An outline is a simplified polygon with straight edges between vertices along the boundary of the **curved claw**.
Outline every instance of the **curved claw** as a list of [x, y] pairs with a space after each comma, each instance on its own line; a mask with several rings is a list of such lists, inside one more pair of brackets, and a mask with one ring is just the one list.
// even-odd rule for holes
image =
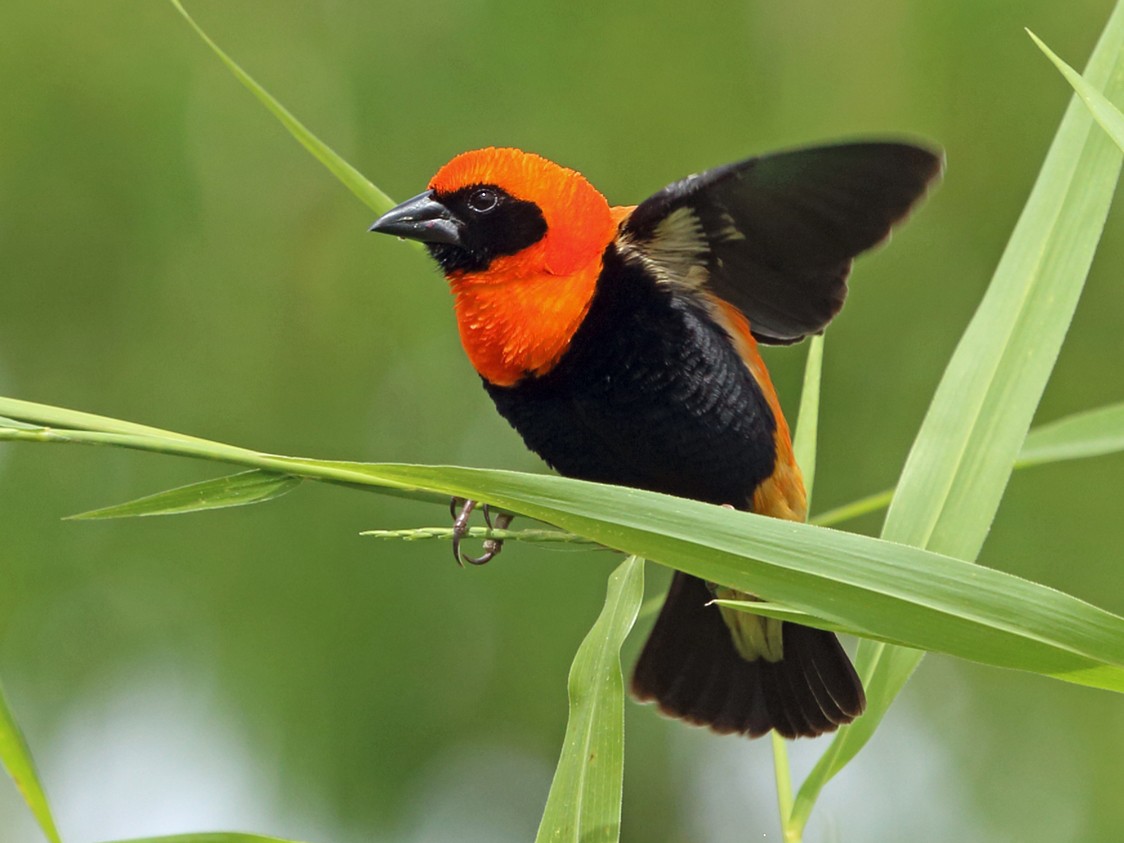
[[[473, 500], [464, 500], [458, 512], [457, 506], [460, 499], [454, 497], [451, 502], [451, 513], [454, 517], [452, 545], [454, 556], [458, 564], [483, 565], [490, 561], [502, 551], [503, 539], [487, 538], [483, 543], [483, 553], [476, 558], [463, 553], [460, 549], [461, 542], [468, 530], [469, 520], [478, 503]], [[489, 505], [484, 504], [481, 508], [488, 529], [506, 529], [514, 516], [503, 512], [497, 514], [493, 523]]]
[[459, 498], [453, 497], [450, 504], [450, 513], [454, 516], [452, 543], [452, 549], [454, 557], [458, 565], [463, 567], [462, 557], [464, 558], [460, 551], [460, 544], [467, 532], [470, 517], [477, 504], [475, 500], [464, 500], [459, 510], [457, 509]]

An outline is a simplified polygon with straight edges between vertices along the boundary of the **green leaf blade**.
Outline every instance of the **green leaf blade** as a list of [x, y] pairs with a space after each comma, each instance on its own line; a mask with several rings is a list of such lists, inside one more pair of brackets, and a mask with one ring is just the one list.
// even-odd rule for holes
[[233, 832], [203, 832], [154, 837], [134, 838], [124, 841], [117, 841], [117, 843], [297, 843], [297, 841], [249, 833]]
[[624, 686], [620, 663], [620, 648], [636, 618], [643, 596], [643, 560], [634, 556], [624, 561], [610, 576], [604, 609], [577, 651], [568, 682], [570, 711], [563, 748], [535, 843], [615, 843], [619, 840], [623, 778]]
[[1093, 117], [1119, 147], [1124, 151], [1124, 115], [1095, 87], [1087, 82], [1082, 76], [1059, 57], [1031, 31], [1027, 28], [1028, 35], [1062, 74], [1088, 109]]
[[793, 438], [793, 451], [796, 461], [802, 472], [807, 496], [807, 503], [810, 510], [816, 470], [819, 413], [824, 343], [824, 336], [820, 334], [812, 337], [810, 341], [806, 361], [797, 426]]
[[[453, 495], [478, 499], [542, 520], [610, 547], [667, 564], [712, 581], [779, 602], [849, 628], [869, 630], [872, 635], [991, 664], [1055, 675], [1080, 675], [1100, 664], [1119, 670], [1124, 634], [1118, 626], [1123, 620], [1043, 586], [942, 555], [873, 538], [738, 512], [664, 495], [556, 477], [452, 467], [376, 464], [295, 458], [257, 453], [166, 432], [151, 436], [78, 431], [71, 434], [162, 452], [224, 460], [269, 471], [433, 500]], [[1027, 642], [1022, 659], [1012, 659], [1011, 635]], [[1115, 687], [1101, 672], [1093, 671], [1095, 682]], [[35, 415], [68, 414], [57, 408], [45, 408]], [[1063, 617], [1077, 619], [1073, 628], [1057, 621]], [[0, 399], [0, 412], [8, 414], [8, 399]], [[107, 427], [118, 428], [125, 424], [109, 419]]]
[[168, 0], [172, 5], [243, 86], [247, 88], [284, 127], [287, 131], [335, 176], [341, 183], [376, 213], [384, 213], [394, 206], [394, 201], [372, 183], [355, 168], [309, 130], [290, 112], [258, 83], [212, 40], [193, 18], [187, 12], [179, 0]]
[[[883, 536], [893, 541], [934, 549], [962, 559], [974, 561], [985, 539], [1075, 309], [1104, 224], [1120, 170], [1122, 152], [1094, 128], [1085, 107], [1075, 98], [1069, 105], [1041, 171], [984, 298], [946, 370], [908, 459], [884, 525]], [[815, 767], [797, 796], [796, 813], [805, 821], [822, 786], [857, 753], [920, 660], [921, 654], [864, 641], [860, 645], [856, 667], [868, 679], [868, 714], [836, 735], [831, 749]], [[1092, 85], [1105, 86], [1110, 100], [1124, 97], [1124, 4], [1117, 5], [1089, 62], [1086, 78]]]
[[50, 843], [60, 843], [60, 838], [44, 791], [40, 782], [30, 750], [0, 687], [0, 762], [9, 773]]
[[1124, 451], [1124, 402], [1069, 416], [1031, 431], [1020, 452], [1018, 466], [1023, 467], [1058, 461], [1101, 456]]
[[731, 588], [746, 591], [853, 629], [866, 629], [877, 636], [990, 664], [1058, 676], [1103, 664], [1124, 675], [1124, 619], [1060, 592], [1005, 573], [929, 551], [870, 537], [734, 511], [654, 493], [562, 478], [468, 468], [357, 464], [352, 469], [391, 481], [482, 500], [534, 517], [628, 553], [633, 553]]
[[288, 493], [301, 483], [300, 477], [255, 469], [232, 475], [191, 484], [144, 497], [126, 503], [69, 516], [67, 520], [96, 520], [178, 514], [255, 504], [275, 499]]

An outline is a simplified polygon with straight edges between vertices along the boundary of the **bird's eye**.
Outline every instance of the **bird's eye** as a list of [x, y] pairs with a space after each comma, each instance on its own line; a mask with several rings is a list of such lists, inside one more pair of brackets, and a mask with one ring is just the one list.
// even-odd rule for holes
[[480, 188], [473, 191], [467, 199], [467, 203], [470, 209], [477, 213], [483, 214], [492, 211], [499, 203], [499, 195], [496, 190], [489, 188]]

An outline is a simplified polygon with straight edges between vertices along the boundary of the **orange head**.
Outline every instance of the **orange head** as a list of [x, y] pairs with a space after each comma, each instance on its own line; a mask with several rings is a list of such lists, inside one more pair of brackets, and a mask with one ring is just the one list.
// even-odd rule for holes
[[461, 339], [476, 369], [489, 381], [502, 387], [549, 370], [560, 358], [588, 308], [601, 267], [601, 257], [616, 234], [616, 223], [606, 200], [583, 176], [537, 155], [510, 148], [488, 148], [459, 154], [435, 174], [427, 191], [399, 205], [378, 220], [371, 230], [422, 241], [440, 264], [454, 291]]

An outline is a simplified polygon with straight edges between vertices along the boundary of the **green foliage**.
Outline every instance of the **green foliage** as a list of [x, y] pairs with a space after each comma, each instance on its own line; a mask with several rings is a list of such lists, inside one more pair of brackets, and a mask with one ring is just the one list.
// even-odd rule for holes
[[310, 154], [332, 172], [340, 182], [376, 213], [384, 213], [396, 204], [384, 193], [309, 130], [223, 51], [190, 16], [178, 0], [169, 0], [179, 13], [236, 78], [249, 90]]
[[1019, 454], [1018, 466], [1031, 466], [1062, 460], [1096, 457], [1124, 451], [1124, 402], [1074, 415], [1037, 428], [1029, 433]]
[[13, 779], [48, 840], [52, 843], [61, 843], [44, 791], [39, 780], [30, 751], [19, 727], [10, 710], [1, 687], [0, 690], [0, 763]]
[[927, 550], [875, 538], [731, 510], [651, 492], [551, 476], [459, 467], [329, 461], [261, 454], [166, 431], [143, 434], [64, 429], [69, 411], [0, 398], [0, 411], [26, 422], [53, 419], [52, 430], [0, 429], [0, 440], [106, 444], [241, 464], [271, 472], [407, 495], [422, 494], [486, 500], [503, 509], [544, 521], [626, 553], [635, 554], [725, 586], [752, 593], [878, 639], [896, 641], [997, 666], [1027, 670], [1082, 684], [1124, 692], [1124, 620], [1068, 595], [999, 571]]
[[643, 560], [634, 556], [625, 560], [610, 576], [604, 609], [577, 651], [569, 676], [569, 718], [561, 754], [535, 843], [612, 843], [619, 840], [624, 760], [624, 686], [620, 662], [620, 648], [633, 625], [643, 597]]
[[[1124, 116], [1098, 88], [1062, 60], [1033, 33], [1027, 30], [1032, 39], [1054, 64], [1074, 89], [1093, 117], [1120, 148], [1124, 151]], [[1110, 30], [1106, 28], [1106, 39], [1111, 37]]]
[[[982, 547], [1075, 310], [1107, 216], [1121, 167], [1121, 150], [1097, 129], [1084, 106], [1074, 99], [1061, 124], [1033, 190], [983, 300], [947, 368], [906, 462], [881, 534], [886, 540], [929, 549], [973, 561]], [[868, 708], [861, 720], [841, 728], [797, 795], [794, 813], [805, 822], [821, 789], [870, 739], [884, 714], [922, 658], [920, 652], [873, 641], [861, 642], [855, 665], [867, 688]], [[1117, 98], [1124, 96], [1124, 4], [1119, 4], [1090, 60], [1087, 78]], [[965, 573], [963, 583], [974, 590], [972, 574]]]
[[[797, 840], [823, 786], [864, 746], [926, 649], [998, 666], [1025, 670], [1096, 687], [1124, 692], [1124, 619], [1054, 589], [974, 564], [1014, 466], [1108, 453], [1124, 448], [1122, 405], [1086, 413], [1026, 434], [1073, 313], [1097, 244], [1120, 168], [1120, 155], [1077, 103], [1068, 112], [986, 297], [950, 363], [907, 461], [880, 539], [778, 521], [645, 492], [520, 473], [433, 466], [361, 463], [281, 457], [112, 419], [11, 399], [0, 399], [0, 441], [109, 445], [235, 464], [250, 470], [77, 516], [92, 519], [186, 512], [265, 501], [290, 491], [303, 478], [434, 501], [450, 494], [486, 500], [633, 555], [612, 574], [603, 612], [577, 651], [570, 677], [570, 721], [538, 840], [617, 840], [619, 835], [623, 740], [623, 688], [618, 654], [642, 600], [642, 557], [766, 598], [742, 609], [863, 635], [858, 662], [871, 706], [864, 717], [839, 732], [793, 801], [785, 756], [777, 751], [778, 794], [786, 840]], [[1083, 78], [1046, 50], [1101, 124], [1119, 143], [1121, 118], [1112, 101], [1124, 98], [1124, 11], [1121, 4], [1110, 21]], [[176, 0], [171, 2], [230, 70], [312, 154], [375, 211], [389, 207], [391, 200], [312, 134], [209, 39]], [[0, 698], [0, 754], [50, 840], [58, 840], [23, 739]], [[814, 475], [821, 340], [811, 345], [796, 449], [810, 484]], [[152, 838], [150, 843], [265, 843], [273, 838], [221, 833]], [[849, 516], [889, 500], [889, 493], [843, 509]]]
[[251, 470], [246, 472], [191, 484], [139, 499], [125, 504], [98, 509], [70, 516], [70, 520], [97, 520], [114, 518], [176, 514], [252, 504], [271, 500], [292, 491], [301, 481], [293, 476], [258, 470]]

